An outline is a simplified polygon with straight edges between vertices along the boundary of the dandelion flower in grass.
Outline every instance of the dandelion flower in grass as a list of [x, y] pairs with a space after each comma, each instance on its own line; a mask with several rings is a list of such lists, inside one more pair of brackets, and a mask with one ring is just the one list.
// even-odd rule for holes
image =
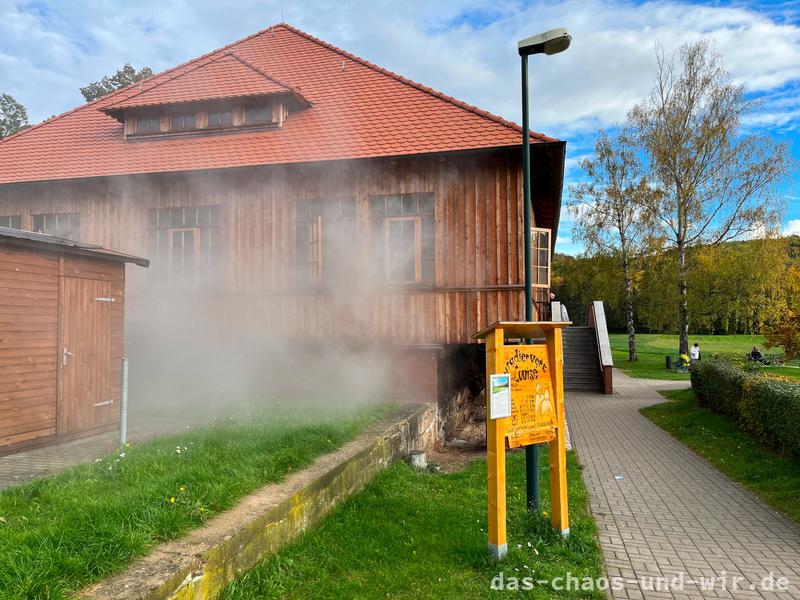
[[176, 503], [175, 502], [175, 497], [170, 497], [169, 502], [172, 504]]
[[185, 492], [186, 490], [186, 486], [180, 486], [179, 491], [181, 492]]
[[548, 512], [544, 511], [543, 512], [543, 516], [546, 517], [548, 516]]

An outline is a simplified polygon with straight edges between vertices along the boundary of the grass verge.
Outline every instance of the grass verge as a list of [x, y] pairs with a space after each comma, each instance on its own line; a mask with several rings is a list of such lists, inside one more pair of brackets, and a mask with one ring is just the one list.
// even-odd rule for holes
[[0, 596], [4, 599], [56, 599], [69, 597], [75, 590], [116, 572], [160, 542], [179, 537], [217, 513], [231, 507], [239, 498], [266, 484], [280, 481], [289, 473], [307, 466], [317, 456], [336, 449], [391, 409], [382, 407], [340, 414], [315, 408], [314, 418], [291, 416], [249, 419], [245, 424], [232, 420], [202, 429], [159, 439], [91, 464], [79, 466], [63, 473], [0, 492]]
[[[552, 530], [547, 517], [525, 511], [524, 453], [518, 452], [508, 455], [508, 525], [509, 557], [498, 566], [488, 558], [486, 532], [486, 461], [473, 461], [463, 472], [448, 474], [417, 473], [405, 464], [398, 464], [381, 474], [366, 490], [343, 505], [323, 525], [277, 555], [266, 560], [230, 584], [222, 598], [228, 600], [275, 598], [389, 598], [474, 599], [492, 596], [491, 582], [502, 570], [505, 579], [528, 577], [548, 580], [570, 573], [579, 578], [601, 576], [601, 556], [593, 520], [586, 510], [586, 495], [575, 454], [568, 454], [571, 536], [565, 540]], [[556, 591], [538, 584], [527, 595], [532, 598], [603, 598], [602, 593]], [[548, 490], [547, 463], [542, 468], [542, 490]], [[549, 497], [545, 497], [542, 510], [549, 511]]]
[[786, 514], [800, 524], [800, 497], [796, 494], [800, 486], [800, 462], [779, 455], [762, 445], [740, 429], [737, 424], [724, 416], [697, 405], [691, 390], [660, 392], [671, 401], [642, 409], [642, 414], [705, 458], [721, 471], [753, 492], [770, 505]]
[[[665, 356], [672, 355], [677, 362], [679, 341], [678, 335], [648, 334], [637, 334], [637, 349], [639, 360], [632, 362], [628, 361], [628, 346], [627, 333], [611, 333], [610, 338], [614, 365], [633, 377], [652, 379], [679, 380], [689, 380], [689, 373], [677, 373], [665, 370]], [[766, 355], [773, 353], [780, 354], [778, 350], [764, 350], [764, 336], [756, 335], [700, 335], [689, 337], [690, 344], [697, 342], [703, 354], [708, 355], [727, 353], [743, 356], [755, 346], [759, 346]], [[782, 368], [780, 374], [800, 378], [800, 369]], [[764, 370], [771, 372], [773, 367]], [[777, 373], [779, 368], [773, 368]]]

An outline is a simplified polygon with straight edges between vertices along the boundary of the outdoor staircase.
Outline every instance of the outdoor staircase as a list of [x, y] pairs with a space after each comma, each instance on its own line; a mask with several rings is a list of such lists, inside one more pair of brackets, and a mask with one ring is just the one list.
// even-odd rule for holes
[[604, 387], [598, 347], [596, 329], [591, 326], [570, 326], [563, 329], [564, 377], [564, 386], [566, 390], [603, 392]]

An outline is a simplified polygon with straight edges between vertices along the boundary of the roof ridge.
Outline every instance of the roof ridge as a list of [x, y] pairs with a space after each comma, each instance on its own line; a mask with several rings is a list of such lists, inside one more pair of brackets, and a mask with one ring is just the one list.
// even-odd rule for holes
[[[398, 74], [340, 48], [284, 22], [281, 22], [260, 33], [273, 29], [283, 28], [337, 53], [342, 55], [384, 75], [391, 77], [405, 84], [478, 115], [522, 133], [522, 127], [514, 122], [472, 105], [425, 85]], [[531, 136], [545, 142], [555, 141], [559, 140], [538, 132], [530, 131]]]
[[[102, 110], [111, 109], [122, 102], [126, 102], [143, 94], [174, 81], [197, 70], [212, 64], [228, 56], [236, 56], [231, 52], [223, 53], [218, 56], [212, 56], [211, 59], [201, 64], [192, 65], [191, 67], [164, 80], [156, 83], [152, 86], [145, 89], [141, 89], [145, 80], [136, 83], [140, 86], [140, 90], [118, 101], [107, 104]], [[191, 61], [188, 65], [196, 61]], [[167, 74], [166, 70], [163, 74]]]
[[[20, 137], [26, 133], [50, 124], [67, 116], [95, 105], [130, 90], [132, 84], [113, 91], [99, 98], [87, 102], [55, 116], [51, 117], [13, 134], [0, 139], [0, 145]], [[145, 78], [136, 83], [141, 83], [161, 77], [181, 68], [209, 57], [268, 32], [284, 24], [279, 22], [245, 37], [208, 52]]]
[[285, 88], [290, 91], [299, 95], [302, 95], [299, 89], [284, 82], [276, 78], [257, 66], [251, 63], [233, 51], [229, 51], [226, 55], [232, 56], [246, 66], [280, 86]]

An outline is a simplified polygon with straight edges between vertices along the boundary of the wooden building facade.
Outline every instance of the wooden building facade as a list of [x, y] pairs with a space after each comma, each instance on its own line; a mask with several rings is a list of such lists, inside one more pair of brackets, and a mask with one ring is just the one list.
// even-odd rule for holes
[[[220, 317], [234, 330], [257, 323], [278, 332], [311, 340], [353, 337], [404, 345], [467, 343], [473, 332], [498, 319], [513, 320], [523, 316], [521, 175], [519, 153], [507, 151], [372, 160], [333, 164], [282, 166], [194, 173], [135, 176], [70, 182], [21, 184], [2, 188], [1, 222], [17, 222], [25, 230], [45, 226], [43, 231], [151, 258], [154, 268], [133, 275], [129, 287], [132, 298], [157, 286], [165, 296], [193, 294], [220, 298]], [[393, 223], [406, 224], [414, 231], [390, 230]], [[322, 233], [318, 249], [312, 234], [316, 228]], [[404, 259], [414, 263], [403, 274]], [[548, 267], [547, 251], [541, 263]]]
[[[180, 307], [196, 301], [231, 338], [258, 329], [300, 343], [372, 344], [414, 350], [407, 362], [417, 373], [421, 351], [431, 367], [424, 377], [427, 397], [435, 387], [435, 356], [443, 345], [470, 343], [471, 334], [498, 320], [523, 318], [521, 133], [518, 126], [377, 67], [283, 23], [0, 142], [0, 225], [40, 231], [149, 257], [154, 268], [129, 277], [130, 313], [137, 319], [138, 298], [157, 296], [159, 304]], [[559, 220], [565, 143], [541, 134], [532, 134], [532, 190], [538, 307], [548, 307], [549, 266]]]

